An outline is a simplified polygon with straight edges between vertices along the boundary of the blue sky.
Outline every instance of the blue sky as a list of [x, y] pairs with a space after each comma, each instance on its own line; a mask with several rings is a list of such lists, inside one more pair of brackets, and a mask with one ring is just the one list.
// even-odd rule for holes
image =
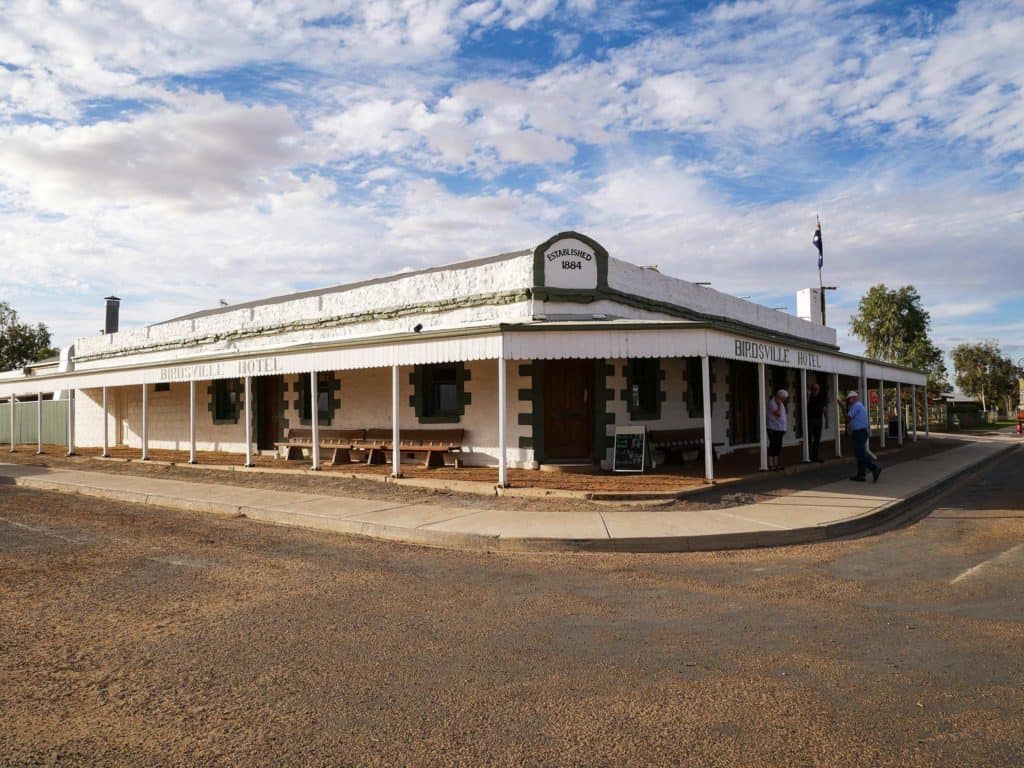
[[848, 317], [871, 284], [916, 285], [933, 317], [933, 336], [941, 346], [994, 337], [1013, 358], [1024, 357], [1024, 193], [1024, 0], [976, 3], [777, 0], [689, 3], [576, 0], [304, 0], [260, 2], [8, 3], [0, 13], [0, 293], [27, 321], [48, 323], [62, 345], [100, 329], [104, 295], [122, 295], [124, 325], [140, 325], [213, 305], [532, 246], [564, 227], [587, 231], [619, 257], [775, 306], [793, 306], [796, 289], [817, 283], [811, 234], [820, 213], [826, 242], [825, 281], [839, 286], [829, 315], [845, 349], [860, 351], [848, 334]]

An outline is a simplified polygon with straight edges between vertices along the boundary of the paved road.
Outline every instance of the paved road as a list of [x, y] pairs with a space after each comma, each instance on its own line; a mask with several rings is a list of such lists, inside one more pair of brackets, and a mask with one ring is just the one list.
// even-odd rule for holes
[[1017, 451], [936, 503], [934, 513], [916, 524], [872, 538], [767, 551], [666, 555], [491, 556], [420, 549], [0, 486], [0, 765], [424, 765], [1021, 766], [1024, 758], [1024, 457]]

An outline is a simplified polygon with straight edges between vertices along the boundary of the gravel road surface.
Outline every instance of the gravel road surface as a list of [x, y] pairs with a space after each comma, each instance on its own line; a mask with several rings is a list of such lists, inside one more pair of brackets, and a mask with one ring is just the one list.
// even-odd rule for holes
[[1024, 762], [1024, 464], [1019, 450], [935, 501], [932, 514], [914, 524], [870, 538], [764, 551], [663, 555], [485, 555], [430, 550], [0, 485], [0, 765], [235, 766], [1021, 766]]

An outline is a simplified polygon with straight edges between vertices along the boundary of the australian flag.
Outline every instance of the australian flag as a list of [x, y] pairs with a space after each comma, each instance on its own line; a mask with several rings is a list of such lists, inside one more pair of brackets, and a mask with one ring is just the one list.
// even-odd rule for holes
[[813, 245], [818, 249], [818, 269], [820, 270], [823, 265], [823, 243], [820, 224], [818, 222], [812, 241]]

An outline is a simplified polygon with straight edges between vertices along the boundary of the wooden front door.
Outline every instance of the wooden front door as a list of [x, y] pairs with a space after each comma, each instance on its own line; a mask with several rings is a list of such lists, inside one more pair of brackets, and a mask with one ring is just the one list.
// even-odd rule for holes
[[275, 442], [283, 440], [283, 429], [281, 423], [282, 401], [284, 384], [282, 376], [263, 376], [255, 379], [255, 401], [257, 418], [256, 425], [256, 437], [258, 450], [273, 450]]
[[760, 441], [759, 420], [760, 409], [757, 376], [758, 370], [756, 364], [743, 362], [731, 362], [730, 393], [729, 401], [730, 415], [730, 444], [734, 445], [756, 443]]
[[544, 374], [544, 460], [585, 459], [592, 458], [594, 431], [593, 413], [594, 409], [594, 360], [553, 360], [545, 363]]

